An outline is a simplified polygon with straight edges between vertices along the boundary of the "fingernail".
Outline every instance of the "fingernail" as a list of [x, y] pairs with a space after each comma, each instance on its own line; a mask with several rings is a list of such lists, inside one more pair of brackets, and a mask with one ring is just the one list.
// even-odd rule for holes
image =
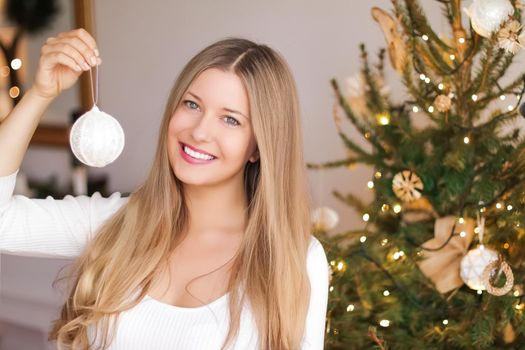
[[75, 68], [76, 71], [80, 71], [83, 69], [78, 65], [76, 65]]
[[95, 49], [94, 52], [97, 57], [99, 56], [99, 52], [98, 49]]
[[89, 70], [90, 68], [90, 67], [87, 63], [83, 63], [83, 66], [84, 70]]
[[97, 61], [95, 57], [93, 56], [90, 57], [91, 65], [94, 66], [97, 64]]

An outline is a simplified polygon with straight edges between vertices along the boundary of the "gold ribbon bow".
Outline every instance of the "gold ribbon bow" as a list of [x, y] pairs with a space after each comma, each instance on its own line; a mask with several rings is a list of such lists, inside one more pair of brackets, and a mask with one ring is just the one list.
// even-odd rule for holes
[[[422, 248], [431, 249], [443, 248], [436, 250], [422, 250], [422, 254], [424, 258], [419, 264], [420, 271], [434, 283], [437, 290], [441, 293], [446, 293], [461, 286], [464, 282], [460, 277], [460, 266], [461, 260], [466, 253], [474, 235], [475, 221], [470, 218], [464, 218], [464, 223], [459, 223], [458, 218], [453, 216], [444, 217], [436, 219], [434, 229], [434, 238], [424, 243]], [[450, 236], [454, 228], [454, 235], [445, 246], [445, 243]]]

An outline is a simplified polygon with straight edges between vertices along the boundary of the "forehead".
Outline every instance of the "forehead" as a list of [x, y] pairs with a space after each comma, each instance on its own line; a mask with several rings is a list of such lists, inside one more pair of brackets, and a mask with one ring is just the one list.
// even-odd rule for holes
[[245, 115], [249, 115], [249, 101], [247, 93], [241, 80], [237, 75], [231, 72], [227, 72], [214, 68], [208, 68], [197, 76], [190, 85], [186, 93], [191, 92], [201, 98], [206, 107], [221, 109], [225, 108], [239, 111]]

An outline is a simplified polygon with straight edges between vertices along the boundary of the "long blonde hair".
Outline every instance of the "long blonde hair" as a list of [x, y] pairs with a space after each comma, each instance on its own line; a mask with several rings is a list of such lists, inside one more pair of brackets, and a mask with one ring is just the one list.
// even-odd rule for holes
[[[70, 294], [62, 309], [60, 318], [55, 322], [49, 338], [61, 346], [86, 349], [90, 346], [88, 328], [96, 324], [101, 327], [104, 341], [101, 347], [106, 348], [111, 340], [110, 328], [119, 313], [138, 304], [152, 284], [157, 270], [166, 263], [170, 253], [179, 244], [189, 216], [182, 189], [182, 183], [174, 176], [168, 159], [167, 138], [168, 123], [183, 95], [195, 78], [206, 69], [215, 68], [234, 73], [241, 79], [247, 92], [253, 129], [259, 153], [259, 160], [254, 163], [248, 162], [244, 169], [249, 218], [238, 253], [234, 261], [228, 286], [230, 326], [222, 348], [226, 348], [238, 335], [242, 305], [246, 300], [250, 303], [259, 334], [260, 348], [265, 349], [298, 349], [301, 345], [310, 296], [310, 286], [306, 269], [306, 260], [310, 237], [310, 203], [303, 155], [299, 104], [295, 83], [287, 63], [278, 53], [267, 46], [238, 38], [228, 38], [208, 46], [191, 59], [181, 72], [171, 91], [160, 128], [157, 150], [149, 175], [143, 184], [129, 196], [128, 202], [103, 224], [73, 265], [72, 284]], [[244, 285], [245, 293], [239, 293], [239, 285]]]

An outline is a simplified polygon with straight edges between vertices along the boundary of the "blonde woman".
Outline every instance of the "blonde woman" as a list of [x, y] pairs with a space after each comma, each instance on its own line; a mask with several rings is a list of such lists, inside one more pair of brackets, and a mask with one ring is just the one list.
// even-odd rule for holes
[[70, 277], [70, 293], [49, 336], [62, 349], [196, 349], [322, 349], [328, 293], [328, 266], [323, 246], [310, 234], [309, 201], [303, 156], [298, 100], [294, 80], [284, 59], [271, 48], [242, 39], [232, 38], [219, 41], [203, 49], [187, 63], [174, 84], [161, 123], [157, 149], [152, 167], [145, 181], [127, 198], [116, 192], [106, 199], [99, 195], [40, 199], [30, 199], [12, 194], [16, 176], [31, 137], [44, 110], [60, 92], [72, 86], [83, 71], [101, 63], [95, 40], [81, 28], [50, 38], [43, 47], [34, 83], [0, 127], [0, 247], [5, 253], [41, 256], [77, 256]]

